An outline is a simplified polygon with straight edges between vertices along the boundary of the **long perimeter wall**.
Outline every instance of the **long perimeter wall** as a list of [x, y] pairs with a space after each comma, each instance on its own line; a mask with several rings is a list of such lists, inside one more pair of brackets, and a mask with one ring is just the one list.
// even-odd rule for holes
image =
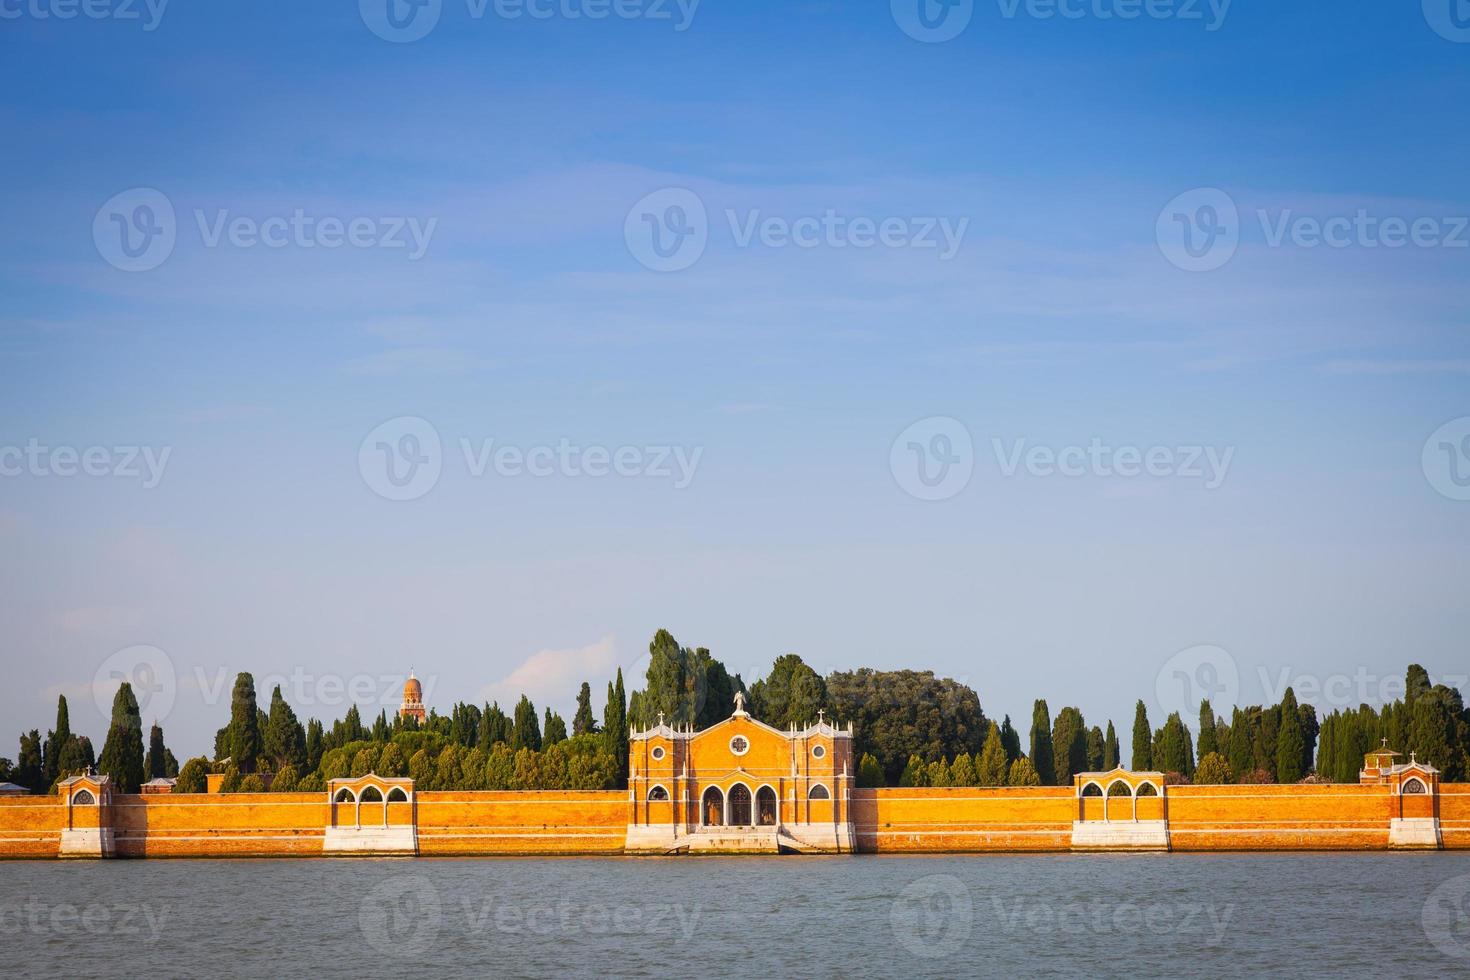
[[[1135, 818], [1167, 827], [1168, 849], [1184, 851], [1388, 849], [1395, 799], [1386, 787], [1353, 785], [1169, 786], [1163, 797], [1138, 799], [1136, 815], [1128, 798], [1109, 798], [1107, 819], [1125, 827]], [[1067, 851], [1073, 847], [1074, 828], [1102, 820], [1101, 799], [1079, 799], [1072, 787], [1029, 788], [896, 788], [853, 790], [850, 807], [857, 850], [870, 853]], [[410, 804], [393, 804], [389, 822], [412, 827], [419, 855], [621, 854], [631, 810], [627, 792], [538, 791], [534, 792], [420, 792]], [[264, 794], [113, 794], [102, 818], [112, 827], [114, 855], [122, 857], [321, 856], [328, 826], [345, 821], [323, 794]], [[68, 818], [65, 800], [58, 796], [0, 797], [0, 858], [56, 858]], [[1470, 849], [1470, 784], [1445, 784], [1426, 803], [1434, 808], [1443, 848]], [[382, 813], [364, 804], [361, 822], [381, 821]]]

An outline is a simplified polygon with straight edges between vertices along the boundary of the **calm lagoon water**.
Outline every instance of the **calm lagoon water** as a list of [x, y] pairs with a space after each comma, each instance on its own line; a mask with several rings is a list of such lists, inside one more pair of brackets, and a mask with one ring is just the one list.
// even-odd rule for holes
[[18, 976], [370, 976], [523, 977], [563, 976], [658, 977], [722, 974], [742, 977], [1017, 976], [1225, 976], [1238, 974], [1433, 977], [1470, 974], [1470, 853], [1398, 854], [850, 857], [846, 858], [496, 859], [0, 862], [0, 972]]

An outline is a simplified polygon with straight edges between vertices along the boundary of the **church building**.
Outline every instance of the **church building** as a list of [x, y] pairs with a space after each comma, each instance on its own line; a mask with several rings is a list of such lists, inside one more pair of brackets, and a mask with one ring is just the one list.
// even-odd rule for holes
[[701, 731], [671, 728], [661, 717], [655, 728], [630, 734], [628, 852], [635, 853], [726, 852], [786, 852], [845, 853], [853, 851], [851, 791], [855, 774], [852, 725], [841, 731], [822, 714], [807, 727], [782, 731], [752, 718], [745, 709], [744, 693], [737, 693], [732, 717]]

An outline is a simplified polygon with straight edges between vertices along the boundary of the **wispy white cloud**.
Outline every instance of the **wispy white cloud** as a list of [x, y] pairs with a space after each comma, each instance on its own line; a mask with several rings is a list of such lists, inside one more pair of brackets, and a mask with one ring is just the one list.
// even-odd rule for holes
[[484, 689], [484, 697], [497, 701], [508, 711], [523, 693], [539, 706], [568, 704], [575, 696], [582, 682], [608, 677], [617, 667], [615, 642], [609, 635], [591, 644], [573, 649], [543, 649], [533, 654], [502, 679]]

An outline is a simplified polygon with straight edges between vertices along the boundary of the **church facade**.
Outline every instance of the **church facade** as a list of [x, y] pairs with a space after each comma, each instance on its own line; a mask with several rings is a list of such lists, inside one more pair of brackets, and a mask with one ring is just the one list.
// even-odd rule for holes
[[676, 729], [665, 723], [630, 734], [627, 852], [646, 854], [760, 852], [848, 853], [854, 850], [852, 791], [854, 774], [852, 726], [841, 730], [821, 716], [808, 726], [782, 731], [752, 718], [745, 709], [744, 694], [737, 694], [732, 717], [704, 730]]

